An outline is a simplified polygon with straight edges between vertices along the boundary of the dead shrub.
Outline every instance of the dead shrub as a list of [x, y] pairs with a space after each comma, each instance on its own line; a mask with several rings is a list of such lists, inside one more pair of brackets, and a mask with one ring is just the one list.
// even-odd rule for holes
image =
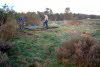
[[29, 12], [25, 14], [26, 26], [31, 26], [40, 25], [40, 19], [38, 15], [34, 12]]
[[[93, 38], [89, 37], [78, 37], [76, 38], [77, 37], [69, 39], [68, 39], [63, 42], [62, 43], [58, 48], [56, 48], [55, 52], [58, 59], [62, 61], [62, 62], [66, 62], [62, 60], [69, 60], [75, 63], [77, 62], [79, 64], [85, 64], [83, 65], [91, 67], [91, 65], [95, 64], [95, 66], [99, 64], [97, 63], [100, 62], [100, 40], [98, 39]], [[70, 60], [71, 57], [72, 59], [73, 57], [74, 61]]]
[[6, 23], [1, 26], [0, 29], [0, 38], [4, 39], [8, 38], [12, 38], [14, 35], [14, 33], [16, 33], [17, 26], [16, 21], [13, 17], [8, 17]]

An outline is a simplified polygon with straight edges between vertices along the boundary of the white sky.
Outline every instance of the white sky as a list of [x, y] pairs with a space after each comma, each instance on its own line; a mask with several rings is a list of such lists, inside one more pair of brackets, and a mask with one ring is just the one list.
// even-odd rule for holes
[[34, 12], [39, 11], [44, 11], [46, 7], [47, 8], [51, 8], [52, 9], [54, 13], [60, 13], [65, 11], [63, 10], [67, 7], [70, 7], [71, 11], [71, 12], [76, 13], [92, 14], [100, 15], [100, 7], [99, 9], [100, 4], [100, 0], [0, 0], [0, 6], [1, 6], [6, 3], [6, 4], [11, 5], [15, 6], [14, 7], [14, 11], [15, 10], [19, 12], [36, 11]]

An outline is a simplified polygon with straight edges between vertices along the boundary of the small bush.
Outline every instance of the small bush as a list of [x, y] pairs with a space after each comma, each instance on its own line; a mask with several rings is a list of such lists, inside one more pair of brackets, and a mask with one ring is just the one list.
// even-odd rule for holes
[[0, 50], [0, 67], [10, 67], [9, 62], [8, 64], [8, 60], [9, 60], [7, 55], [4, 53], [3, 54]]
[[0, 50], [1, 52], [5, 52], [12, 47], [12, 44], [4, 41], [2, 40], [0, 40]]
[[[92, 67], [90, 66], [94, 64], [96, 67], [100, 61], [100, 40], [94, 38], [88, 37], [81, 37], [77, 38], [79, 37], [75, 38], [77, 37], [73, 38], [66, 40], [63, 42], [62, 43], [60, 47], [59, 45], [58, 49], [57, 47], [55, 52], [57, 57], [57, 58], [61, 60], [61, 61], [65, 60], [69, 60], [75, 63], [82, 64], [84, 64], [86, 66]], [[73, 61], [69, 59], [73, 58], [74, 60]]]
[[4, 13], [6, 12], [2, 9], [0, 9], [0, 26], [6, 23], [7, 15], [7, 13]]

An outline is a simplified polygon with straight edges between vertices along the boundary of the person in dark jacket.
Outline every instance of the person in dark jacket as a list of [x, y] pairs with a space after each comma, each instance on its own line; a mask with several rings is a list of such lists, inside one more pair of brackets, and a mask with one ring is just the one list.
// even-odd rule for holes
[[25, 20], [24, 16], [19, 16], [18, 19], [19, 28], [22, 29], [24, 29]]

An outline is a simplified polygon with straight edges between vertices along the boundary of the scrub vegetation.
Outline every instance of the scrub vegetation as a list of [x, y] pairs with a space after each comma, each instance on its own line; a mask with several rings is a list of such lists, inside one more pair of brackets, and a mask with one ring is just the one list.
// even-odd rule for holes
[[[22, 13], [18, 13], [13, 10], [6, 10], [9, 8], [6, 4], [4, 7], [4, 9], [0, 9], [0, 67], [100, 67], [100, 21], [99, 16], [93, 16], [95, 15], [88, 16], [90, 15], [75, 14], [71, 13], [69, 8], [66, 8], [64, 14], [54, 14], [50, 8], [47, 8], [46, 10], [50, 18], [49, 23], [49, 29], [44, 29], [42, 28], [43, 12], [38, 12], [38, 14], [34, 12]], [[25, 16], [25, 23], [26, 21], [25, 27], [24, 29], [19, 29], [18, 26], [18, 21], [16, 18], [19, 16]], [[27, 29], [26, 27], [30, 27], [31, 26], [35, 26], [33, 27], [39, 26], [39, 28], [33, 29]], [[87, 19], [88, 17], [92, 17], [91, 19]], [[84, 15], [84, 19], [83, 17]]]

